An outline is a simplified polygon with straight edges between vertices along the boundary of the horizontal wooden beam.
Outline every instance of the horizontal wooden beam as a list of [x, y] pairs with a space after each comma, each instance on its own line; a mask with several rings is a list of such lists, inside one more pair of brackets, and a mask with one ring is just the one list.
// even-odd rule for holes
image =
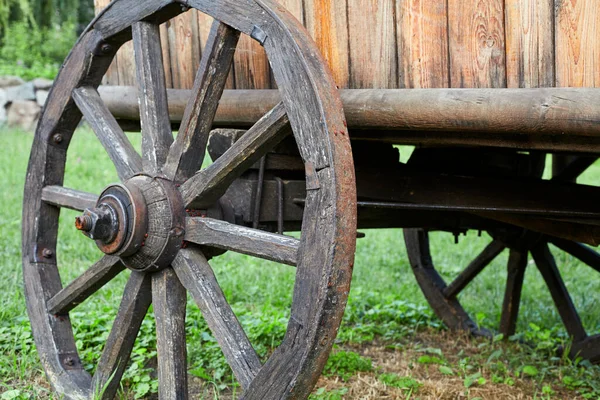
[[[556, 151], [570, 151], [592, 153], [600, 151], [600, 89], [588, 88], [537, 88], [531, 89], [391, 89], [342, 90], [341, 95], [352, 139], [379, 140], [397, 143], [431, 145], [461, 145], [507, 147]], [[226, 90], [222, 97], [213, 127], [248, 128], [279, 102], [279, 95], [277, 90]], [[99, 90], [107, 106], [118, 119], [139, 121], [139, 108], [135, 90], [131, 87], [104, 86]], [[173, 89], [168, 92], [170, 118], [173, 123], [180, 122], [191, 91]]]

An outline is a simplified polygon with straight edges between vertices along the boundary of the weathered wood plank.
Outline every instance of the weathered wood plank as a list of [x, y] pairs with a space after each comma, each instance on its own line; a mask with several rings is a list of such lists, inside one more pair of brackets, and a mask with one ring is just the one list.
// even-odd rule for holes
[[67, 286], [50, 299], [47, 302], [48, 313], [56, 315], [64, 315], [91, 296], [126, 268], [120, 261], [118, 257], [105, 256]]
[[450, 66], [450, 79], [451, 87], [506, 87], [504, 12], [504, 0], [448, 0], [449, 38]]
[[267, 89], [271, 88], [271, 81], [269, 63], [263, 47], [253, 39], [246, 35], [242, 35], [238, 43], [234, 59], [234, 69], [235, 85], [236, 89]]
[[214, 337], [218, 342], [230, 366], [243, 389], [247, 388], [261, 368], [261, 363], [256, 353], [228, 303], [221, 289], [211, 268], [203, 254], [198, 251], [187, 249], [182, 249], [173, 263], [173, 267], [179, 279], [197, 303]]
[[[178, 136], [168, 155], [168, 161], [165, 167], [165, 174], [171, 179], [178, 181], [184, 181], [192, 175], [201, 167], [214, 117], [230, 71], [236, 46], [239, 39], [239, 32], [219, 22], [215, 22], [196, 77], [192, 94], [185, 110]], [[167, 114], [166, 123], [170, 126]]]
[[187, 298], [185, 289], [180, 282], [172, 268], [168, 268], [152, 275], [152, 301], [156, 322], [159, 393], [159, 399], [187, 400], [188, 394], [186, 335], [185, 323]]
[[600, 41], [600, 2], [593, 0], [564, 0], [557, 2], [556, 15], [556, 85], [563, 87], [595, 87], [600, 86], [600, 53], [597, 48]]
[[[119, 75], [118, 62], [118, 58], [115, 58], [110, 66], [107, 71], [103, 79], [103, 84], [108, 85], [119, 85]], [[94, 0], [94, 4], [95, 8], [97, 14], [109, 4], [112, 0]]]
[[202, 207], [212, 205], [223, 195], [231, 183], [291, 132], [287, 115], [284, 106], [280, 104], [259, 121], [249, 130], [227, 151], [212, 164], [199, 172], [183, 184], [180, 188], [185, 206]]
[[395, 9], [393, 1], [385, 0], [347, 0], [348, 24], [352, 32], [349, 38], [350, 86], [355, 89], [368, 88], [398, 88], [398, 68], [396, 37], [396, 30], [394, 18]]
[[119, 80], [119, 85], [131, 86], [135, 86], [137, 78], [136, 75], [135, 63], [134, 48], [133, 41], [129, 41], [124, 43], [118, 51], [116, 57], [116, 65], [118, 70]]
[[170, 49], [168, 33], [168, 23], [164, 23], [160, 25], [160, 34], [161, 42], [162, 56], [165, 74], [165, 79], [167, 88], [173, 88], [173, 81], [171, 60], [170, 53]]
[[550, 252], [547, 244], [543, 243], [532, 250], [532, 254], [536, 264], [548, 288], [567, 331], [575, 342], [585, 339], [587, 335], [581, 321], [576, 309], [561, 277], [560, 273], [556, 265], [554, 258]]
[[528, 252], [521, 252], [511, 249], [507, 267], [507, 279], [502, 309], [499, 332], [507, 339], [515, 333], [519, 310], [522, 289], [525, 271], [527, 266], [528, 257]]
[[297, 261], [297, 254], [299, 246], [299, 240], [292, 237], [276, 234], [232, 224], [222, 221], [209, 218], [187, 218], [185, 240], [195, 244], [211, 246], [277, 262], [295, 266]]
[[122, 376], [127, 366], [139, 330], [151, 303], [151, 276], [144, 273], [132, 272], [124, 291], [123, 299], [113, 325], [94, 375], [91, 393], [103, 395], [99, 397], [103, 400], [112, 400], [120, 386]]
[[95, 88], [89, 87], [81, 87], [73, 91], [73, 99], [94, 131], [97, 137], [104, 147], [116, 168], [119, 177], [123, 181], [142, 171], [142, 161], [140, 156], [135, 150], [121, 129], [113, 116], [106, 107]]
[[554, 60], [554, 0], [505, 0], [506, 18], [506, 71], [508, 87], [550, 87], [555, 85]]
[[42, 191], [42, 200], [49, 204], [62, 208], [66, 208], [78, 211], [83, 211], [87, 208], [91, 208], [95, 206], [98, 196], [93, 194], [59, 186], [54, 185], [44, 187]]
[[341, 88], [348, 88], [350, 83], [349, 48], [349, 37], [347, 9], [347, 0], [309, 0], [305, 2], [305, 25], [326, 61], [332, 73], [337, 86]]
[[171, 57], [171, 65], [173, 81], [173, 86], [178, 88], [191, 89], [194, 83], [195, 71], [194, 65], [198, 66], [198, 61], [200, 57], [200, 51], [194, 53], [193, 36], [198, 34], [198, 30], [194, 31], [195, 24], [193, 22], [195, 15], [190, 12], [186, 12], [167, 22], [169, 39], [169, 46]]
[[166, 82], [164, 68], [162, 61], [163, 54], [161, 46], [159, 26], [148, 22], [139, 22], [133, 25], [133, 38], [136, 63], [138, 90], [138, 101], [140, 105], [140, 117], [142, 132], [142, 160], [144, 171], [151, 174], [157, 174], [161, 169], [166, 161], [170, 146], [174, 142], [169, 119]]
[[398, 55], [399, 63], [399, 86], [403, 88], [436, 88], [449, 86], [448, 33], [448, 27], [447, 0], [407, 0], [405, 1], [396, 1]]
[[[201, 12], [197, 12], [197, 17], [199, 33], [200, 45], [202, 55], [208, 43], [214, 19], [210, 16]], [[235, 89], [234, 68], [231, 68], [227, 78], [225, 89]]]

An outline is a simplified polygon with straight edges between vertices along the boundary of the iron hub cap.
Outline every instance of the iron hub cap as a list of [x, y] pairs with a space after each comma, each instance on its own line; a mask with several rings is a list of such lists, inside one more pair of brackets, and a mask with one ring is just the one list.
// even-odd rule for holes
[[161, 178], [153, 178], [142, 174], [130, 179], [123, 184], [111, 185], [102, 192], [94, 208], [86, 209], [82, 215], [76, 218], [75, 225], [84, 234], [95, 241], [99, 249], [109, 255], [119, 256], [128, 268], [138, 271], [159, 271], [169, 266], [182, 246], [185, 232], [185, 222], [186, 214], [180, 193], [172, 182]]

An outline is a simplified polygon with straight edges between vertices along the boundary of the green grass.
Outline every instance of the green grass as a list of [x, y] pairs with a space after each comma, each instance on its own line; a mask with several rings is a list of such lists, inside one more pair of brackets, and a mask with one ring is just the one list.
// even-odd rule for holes
[[[365, 343], [378, 338], [394, 345], [410, 338], [412, 334], [424, 328], [443, 329], [440, 321], [432, 314], [410, 270], [401, 230], [366, 230], [366, 238], [358, 240], [353, 283], [343, 325], [337, 343]], [[43, 398], [49, 396], [32, 340], [23, 297], [20, 252], [21, 207], [25, 174], [32, 136], [19, 132], [0, 132], [4, 142], [0, 150], [0, 182], [3, 189], [0, 218], [0, 399], [21, 398]], [[231, 253], [212, 259], [212, 265], [228, 299], [260, 356], [265, 358], [282, 339], [286, 329], [294, 280], [294, 270], [288, 267]], [[600, 395], [590, 385], [600, 386], [599, 370], [584, 363], [573, 363], [553, 357], [556, 346], [566, 341], [566, 334], [536, 268], [528, 268], [519, 323], [520, 338], [534, 340], [543, 345], [536, 347], [521, 346], [506, 355], [507, 372], [498, 373], [501, 380], [524, 373], [523, 365], [535, 365], [538, 371], [558, 371], [546, 373], [540, 381], [540, 388], [551, 378], [570, 390]], [[97, 362], [120, 300], [128, 273], [124, 273], [71, 313], [78, 346], [86, 369], [92, 372]], [[80, 129], [70, 147], [65, 186], [96, 193], [118, 179], [104, 151], [89, 131]], [[187, 332], [190, 373], [223, 388], [232, 384], [231, 372], [196, 306], [190, 301], [188, 305]], [[476, 280], [460, 298], [465, 308], [486, 327], [497, 328], [505, 278], [507, 254], [503, 253]], [[589, 332], [600, 332], [600, 309], [597, 295], [600, 291], [600, 277], [565, 254], [555, 252], [559, 266]], [[77, 213], [65, 210], [62, 215], [57, 255], [64, 283], [75, 278], [101, 256], [98, 249], [74, 229], [72, 222]], [[440, 233], [432, 237], [434, 262], [447, 280], [457, 275], [490, 240], [489, 236], [470, 233], [455, 245], [453, 235]], [[130, 395], [141, 397], [157, 390], [150, 364], [156, 353], [152, 318], [146, 318], [137, 342], [125, 383]], [[585, 176], [586, 183], [600, 182], [600, 167], [594, 166]], [[359, 359], [348, 360], [346, 356], [334, 356], [332, 363], [350, 362], [352, 371]], [[394, 385], [406, 380], [383, 374], [380, 378]], [[322, 393], [314, 398], [343, 398], [343, 393]], [[140, 135], [134, 134], [129, 136], [136, 147], [140, 146]], [[461, 365], [444, 365], [450, 371], [460, 371]], [[354, 372], [341, 371], [344, 377]], [[499, 348], [491, 347], [490, 354]]]

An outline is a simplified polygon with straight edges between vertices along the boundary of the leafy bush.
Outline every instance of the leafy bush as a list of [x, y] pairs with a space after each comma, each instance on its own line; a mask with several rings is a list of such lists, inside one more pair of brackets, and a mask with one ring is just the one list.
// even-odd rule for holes
[[56, 26], [45, 29], [40, 29], [28, 22], [15, 22], [8, 26], [0, 48], [0, 75], [15, 75], [27, 79], [32, 79], [37, 77], [54, 78], [62, 62], [67, 55], [76, 40], [75, 26], [71, 23], [66, 23], [61, 26]]

